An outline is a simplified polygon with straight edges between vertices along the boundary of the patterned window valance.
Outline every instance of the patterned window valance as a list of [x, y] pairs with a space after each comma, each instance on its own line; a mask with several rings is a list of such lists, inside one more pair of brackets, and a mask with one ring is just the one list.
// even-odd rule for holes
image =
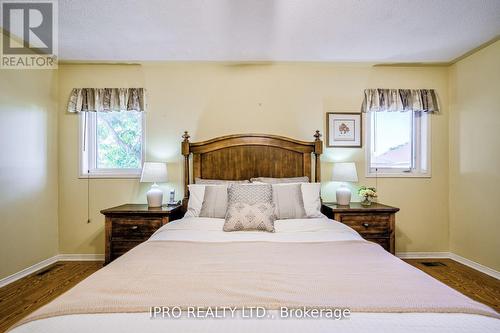
[[439, 112], [438, 100], [435, 91], [432, 89], [365, 89], [364, 94], [364, 99], [361, 110], [362, 112], [379, 111], [412, 111], [435, 112]]
[[72, 90], [68, 104], [68, 112], [99, 112], [122, 111], [145, 111], [145, 89], [141, 88], [76, 88]]

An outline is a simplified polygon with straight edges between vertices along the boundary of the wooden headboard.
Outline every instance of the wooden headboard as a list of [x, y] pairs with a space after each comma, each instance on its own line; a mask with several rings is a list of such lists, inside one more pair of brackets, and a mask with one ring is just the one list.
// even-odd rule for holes
[[[185, 159], [184, 168], [184, 202], [186, 203], [189, 196], [188, 187], [190, 180], [195, 178], [233, 180], [245, 180], [254, 177], [293, 177], [306, 176], [312, 179], [312, 155], [314, 155], [314, 165], [315, 169], [314, 178], [316, 182], [320, 182], [320, 154], [322, 153], [323, 145], [320, 132], [316, 131], [314, 135], [315, 140], [310, 142], [302, 141], [280, 136], [264, 134], [238, 134], [219, 137], [196, 143], [188, 141], [190, 137], [187, 131], [183, 134], [182, 153]], [[189, 158], [192, 153], [193, 174], [190, 178], [190, 163]]]

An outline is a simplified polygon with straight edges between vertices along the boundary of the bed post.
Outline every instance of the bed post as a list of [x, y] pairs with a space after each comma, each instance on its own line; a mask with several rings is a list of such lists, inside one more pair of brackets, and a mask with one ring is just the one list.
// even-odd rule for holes
[[182, 137], [184, 139], [181, 146], [182, 154], [184, 157], [184, 196], [182, 202], [183, 205], [185, 209], [187, 208], [187, 204], [189, 197], [189, 190], [188, 188], [190, 175], [189, 170], [189, 165], [190, 145], [189, 141], [190, 135], [189, 137], [188, 131], [185, 131]]
[[322, 154], [323, 148], [323, 143], [321, 139], [320, 139], [322, 135], [321, 135], [319, 130], [316, 130], [315, 135], [314, 133], [315, 141], [315, 146], [314, 150], [315, 160], [315, 182], [321, 182], [321, 174], [320, 155]]

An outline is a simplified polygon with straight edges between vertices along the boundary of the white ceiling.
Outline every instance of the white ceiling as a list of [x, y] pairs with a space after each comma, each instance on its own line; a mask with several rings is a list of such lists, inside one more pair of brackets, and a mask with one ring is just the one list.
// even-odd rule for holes
[[335, 61], [392, 63], [397, 62], [447, 62], [480, 45], [500, 34], [500, 0], [215, 0], [59, 0], [59, 55], [62, 60], [108, 61], [210, 60], [215, 61]]

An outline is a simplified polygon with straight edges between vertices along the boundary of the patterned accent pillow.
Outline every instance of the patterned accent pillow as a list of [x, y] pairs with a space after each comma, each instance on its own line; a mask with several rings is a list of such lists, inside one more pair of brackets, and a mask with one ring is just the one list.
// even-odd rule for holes
[[252, 178], [251, 177], [250, 182], [255, 183], [266, 183], [270, 184], [285, 183], [308, 183], [310, 179], [306, 176], [303, 177], [299, 177], [281, 178], [274, 178], [264, 177]]
[[228, 192], [228, 204], [230, 205], [236, 203], [246, 203], [252, 205], [256, 203], [268, 203], [272, 204], [272, 186], [269, 184], [236, 184], [229, 187]]
[[227, 232], [236, 231], [261, 231], [274, 232], [274, 222], [275, 218], [274, 211], [274, 205], [268, 202], [263, 202], [252, 204], [240, 202], [230, 205], [227, 212], [223, 230]]

